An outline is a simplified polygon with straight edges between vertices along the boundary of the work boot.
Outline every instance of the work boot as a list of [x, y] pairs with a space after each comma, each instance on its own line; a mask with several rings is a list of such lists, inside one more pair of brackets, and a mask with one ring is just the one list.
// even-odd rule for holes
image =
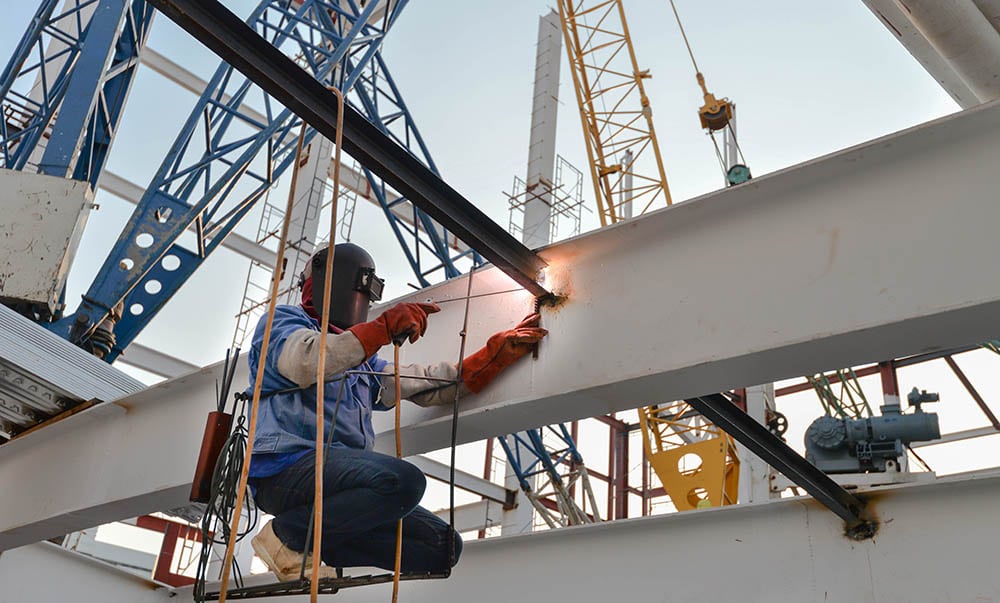
[[[265, 564], [272, 573], [282, 582], [297, 580], [300, 574], [303, 561], [303, 553], [294, 551], [289, 548], [277, 537], [269, 521], [251, 541], [253, 549], [257, 555]], [[332, 568], [322, 565], [319, 569], [319, 579], [336, 577], [336, 571]], [[311, 579], [311, 555], [306, 557], [305, 574], [305, 579]]]

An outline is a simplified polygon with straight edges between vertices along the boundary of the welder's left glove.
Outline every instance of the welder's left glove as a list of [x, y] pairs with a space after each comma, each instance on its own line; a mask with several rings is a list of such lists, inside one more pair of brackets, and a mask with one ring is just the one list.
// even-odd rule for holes
[[549, 332], [545, 329], [539, 327], [540, 315], [536, 313], [528, 316], [522, 322], [512, 329], [494, 334], [488, 340], [485, 347], [464, 359], [462, 366], [462, 379], [467, 388], [474, 393], [478, 393], [487, 385], [503, 370], [531, 351]]

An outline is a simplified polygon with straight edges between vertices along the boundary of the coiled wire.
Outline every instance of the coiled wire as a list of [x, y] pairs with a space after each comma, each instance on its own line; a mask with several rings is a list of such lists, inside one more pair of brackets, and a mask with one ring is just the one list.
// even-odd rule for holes
[[[250, 398], [244, 392], [236, 392], [234, 396], [233, 406], [234, 426], [221, 451], [213, 472], [209, 498], [201, 523], [202, 546], [197, 569], [193, 591], [193, 599], [199, 603], [205, 602], [207, 576], [214, 545], [227, 545], [232, 537], [229, 520], [235, 508], [240, 477], [244, 466], [248, 441], [247, 409]], [[223, 368], [224, 378], [222, 390], [218, 392], [219, 399], [218, 408], [221, 412], [228, 396], [239, 353], [238, 348], [231, 360], [228, 352]], [[248, 535], [254, 533], [259, 517], [259, 513], [248, 490], [244, 502], [248, 518], [246, 526], [235, 533], [235, 541], [239, 542]], [[235, 557], [232, 562], [236, 585], [242, 587], [242, 572]]]

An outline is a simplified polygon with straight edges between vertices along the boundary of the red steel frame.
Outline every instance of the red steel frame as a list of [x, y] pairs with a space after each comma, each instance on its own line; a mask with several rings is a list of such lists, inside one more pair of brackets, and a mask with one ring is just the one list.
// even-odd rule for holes
[[171, 567], [176, 554], [177, 541], [180, 539], [197, 543], [201, 543], [201, 532], [199, 528], [153, 516], [145, 515], [136, 519], [136, 526], [145, 529], [162, 533], [164, 535], [160, 550], [154, 567], [153, 580], [170, 586], [179, 587], [194, 584], [194, 578], [171, 572]]

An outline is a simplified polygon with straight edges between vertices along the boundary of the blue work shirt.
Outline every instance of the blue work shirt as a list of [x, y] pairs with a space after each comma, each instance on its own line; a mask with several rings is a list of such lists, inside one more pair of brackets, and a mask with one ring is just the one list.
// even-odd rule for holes
[[[298, 306], [280, 305], [276, 309], [265, 367], [249, 476], [259, 478], [277, 474], [305, 455], [315, 451], [316, 419], [316, 386], [302, 388], [279, 373], [277, 363], [287, 338], [302, 327], [319, 331], [319, 323]], [[381, 378], [373, 375], [348, 374], [341, 392], [342, 373], [327, 380], [324, 389], [324, 432], [326, 439], [330, 436], [338, 392], [342, 394], [331, 447], [370, 450], [374, 443], [374, 431], [371, 418], [372, 410], [390, 410], [380, 402]], [[251, 382], [247, 392], [253, 394], [266, 322], [266, 316], [257, 324], [248, 358]], [[375, 355], [353, 369], [382, 373], [388, 363]]]

